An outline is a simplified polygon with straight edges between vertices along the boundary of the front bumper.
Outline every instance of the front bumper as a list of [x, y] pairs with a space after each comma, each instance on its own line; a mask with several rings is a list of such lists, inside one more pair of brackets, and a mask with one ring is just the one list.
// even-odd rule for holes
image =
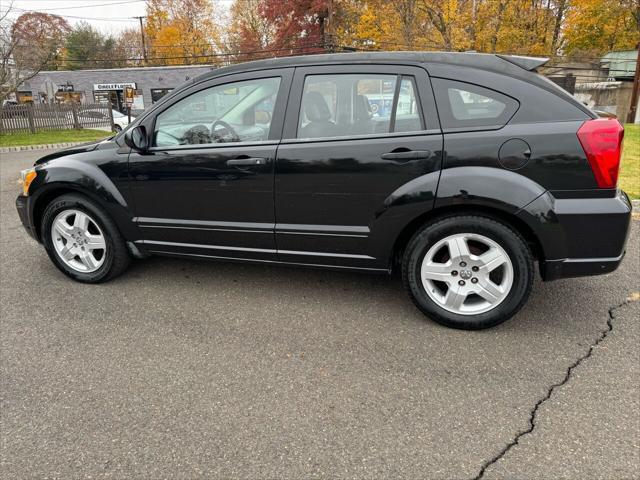
[[[612, 197], [588, 198], [556, 198], [553, 192], [547, 192], [522, 210], [519, 215], [531, 226], [539, 240], [542, 253], [540, 264], [540, 270], [543, 280], [553, 280], [563, 278], [605, 274], [616, 270], [624, 258], [630, 227], [632, 206], [626, 194], [620, 190]], [[567, 195], [558, 191], [557, 196]]]
[[20, 219], [25, 229], [30, 236], [35, 239], [38, 240], [36, 233], [35, 227], [33, 224], [30, 213], [30, 198], [22, 195], [19, 195], [16, 199], [16, 208]]

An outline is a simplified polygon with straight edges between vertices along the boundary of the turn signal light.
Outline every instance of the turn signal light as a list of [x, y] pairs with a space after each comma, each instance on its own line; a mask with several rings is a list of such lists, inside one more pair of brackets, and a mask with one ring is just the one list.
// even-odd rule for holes
[[620, 162], [624, 129], [617, 119], [611, 118], [600, 118], [586, 121], [578, 130], [577, 135], [589, 162], [599, 188], [608, 189], [615, 188], [617, 184]]
[[29, 188], [31, 184], [36, 177], [38, 173], [33, 169], [29, 169], [21, 172], [21, 176], [23, 191], [23, 196], [28, 196], [29, 192]]

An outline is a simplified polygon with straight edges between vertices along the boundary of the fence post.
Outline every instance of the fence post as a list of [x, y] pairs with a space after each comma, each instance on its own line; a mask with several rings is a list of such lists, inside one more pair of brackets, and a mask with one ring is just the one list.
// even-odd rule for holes
[[115, 126], [113, 115], [113, 111], [110, 104], [109, 106], [108, 104], [107, 109], [108, 113], [110, 122], [110, 126], [112, 133], [114, 130], [114, 124]]
[[72, 105], [73, 126], [74, 129], [80, 129], [81, 127], [79, 123], [78, 117], [77, 106], [75, 102], [73, 102]]
[[32, 103], [28, 103], [30, 104], [27, 104], [27, 115], [30, 132], [34, 134], [36, 133], [36, 130], [34, 116], [34, 106]]

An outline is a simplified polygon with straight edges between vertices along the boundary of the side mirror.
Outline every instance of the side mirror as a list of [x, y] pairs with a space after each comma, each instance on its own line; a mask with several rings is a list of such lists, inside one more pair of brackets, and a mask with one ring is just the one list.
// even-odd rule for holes
[[124, 138], [126, 145], [135, 150], [142, 152], [147, 151], [148, 145], [146, 130], [144, 126], [137, 126], [125, 132]]

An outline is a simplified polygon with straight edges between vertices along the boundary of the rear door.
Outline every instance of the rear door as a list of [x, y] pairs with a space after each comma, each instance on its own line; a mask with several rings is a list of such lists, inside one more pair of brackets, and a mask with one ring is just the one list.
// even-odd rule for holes
[[[277, 151], [275, 190], [276, 238], [279, 260], [307, 264], [337, 265], [369, 269], [387, 269], [390, 246], [382, 238], [388, 234], [381, 230], [377, 217], [393, 193], [412, 179], [437, 171], [441, 168], [442, 139], [429, 80], [425, 70], [415, 66], [366, 64], [362, 65], [339, 65], [296, 68], [286, 115], [283, 139]], [[432, 189], [420, 192], [428, 202], [435, 197], [436, 180]]]

